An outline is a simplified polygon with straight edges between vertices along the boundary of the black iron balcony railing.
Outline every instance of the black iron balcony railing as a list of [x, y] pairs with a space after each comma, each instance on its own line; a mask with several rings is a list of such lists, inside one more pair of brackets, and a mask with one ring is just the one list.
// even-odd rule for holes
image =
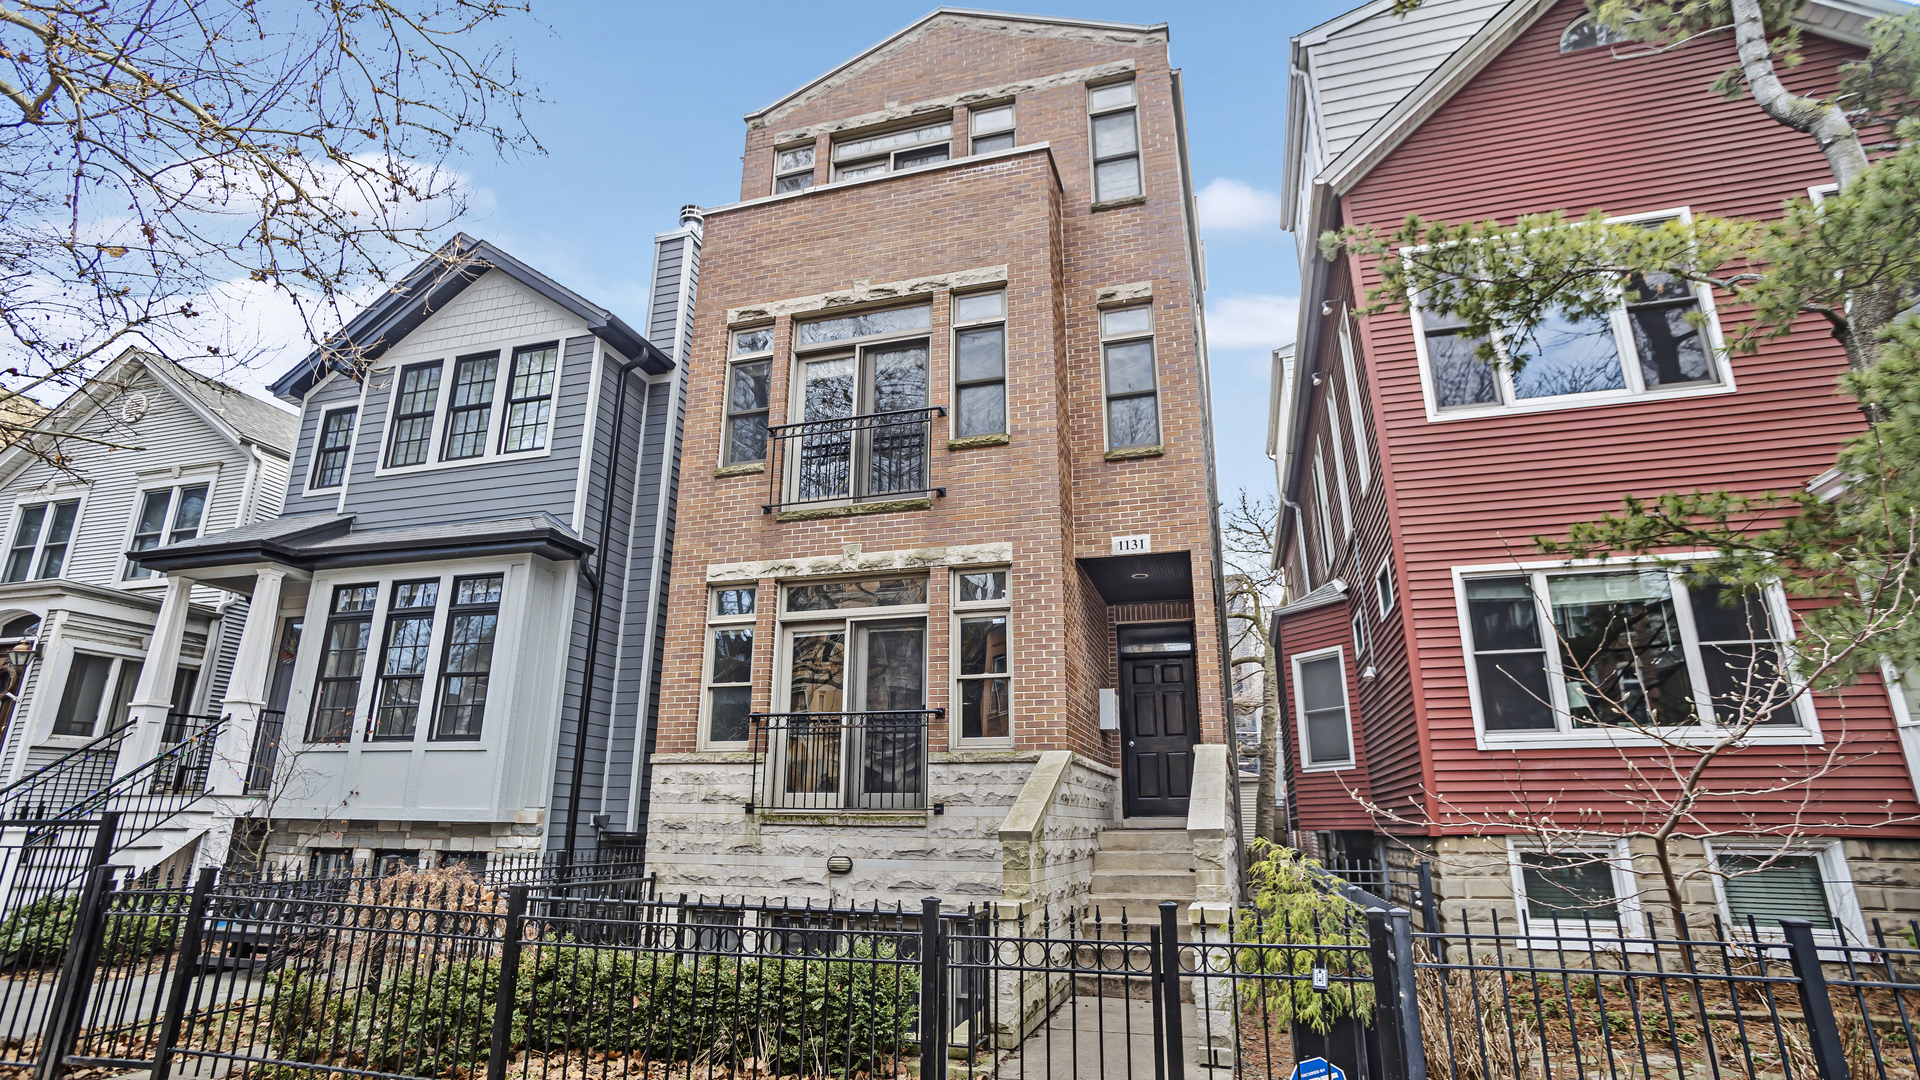
[[834, 713], [751, 714], [750, 718], [755, 763], [753, 795], [747, 810], [839, 812], [851, 810], [916, 811], [928, 807], [928, 761], [930, 721], [945, 716], [944, 709]]
[[946, 495], [944, 487], [932, 487], [930, 450], [934, 431], [933, 419], [947, 415], [943, 406], [779, 425], [769, 428], [769, 499], [762, 509], [768, 513], [805, 507], [852, 505]]

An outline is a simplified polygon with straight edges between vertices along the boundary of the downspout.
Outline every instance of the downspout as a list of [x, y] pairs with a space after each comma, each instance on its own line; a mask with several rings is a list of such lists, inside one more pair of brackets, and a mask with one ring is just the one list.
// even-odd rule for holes
[[604, 603], [604, 570], [611, 534], [611, 502], [616, 481], [623, 428], [628, 375], [642, 362], [637, 358], [622, 363], [618, 369], [615, 409], [607, 474], [600, 494], [601, 520], [594, 568], [581, 570], [593, 589], [580, 702], [575, 725], [575, 747], [572, 760], [563, 846], [563, 866], [570, 867], [576, 854], [578, 825], [580, 818], [580, 793], [584, 778], [585, 741], [589, 726]]

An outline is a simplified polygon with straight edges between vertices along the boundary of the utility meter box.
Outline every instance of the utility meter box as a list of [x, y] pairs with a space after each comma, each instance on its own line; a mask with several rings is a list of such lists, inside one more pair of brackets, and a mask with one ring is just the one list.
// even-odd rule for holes
[[1098, 691], [1099, 699], [1099, 730], [1118, 732], [1119, 726], [1117, 689], [1103, 688]]

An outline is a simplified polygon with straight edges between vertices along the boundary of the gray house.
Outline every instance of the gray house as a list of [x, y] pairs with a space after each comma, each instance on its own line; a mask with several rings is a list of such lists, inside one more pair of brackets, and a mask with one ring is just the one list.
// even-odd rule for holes
[[647, 810], [644, 760], [652, 741], [685, 378], [682, 355], [698, 271], [700, 226], [692, 217], [654, 242], [651, 308], [635, 326], [483, 241], [460, 235], [271, 387], [303, 411], [280, 518], [138, 553], [139, 564], [177, 578], [249, 595], [252, 605], [237, 649], [221, 747], [209, 782], [246, 856], [321, 866], [352, 860], [481, 859], [492, 853], [587, 849], [639, 840]]

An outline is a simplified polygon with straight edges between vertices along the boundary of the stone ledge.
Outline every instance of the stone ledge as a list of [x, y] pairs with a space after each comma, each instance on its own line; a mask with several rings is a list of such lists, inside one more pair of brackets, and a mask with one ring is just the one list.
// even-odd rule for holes
[[1104, 455], [1104, 460], [1110, 462], [1162, 457], [1165, 449], [1160, 445], [1153, 445], [1113, 450], [1107, 451]]
[[854, 827], [928, 827], [932, 813], [907, 814], [856, 810], [826, 813], [755, 810], [754, 818], [764, 825], [800, 825]]
[[907, 512], [931, 509], [932, 501], [931, 497], [914, 499], [863, 503], [803, 510], [781, 511], [776, 514], [776, 521], [782, 522], [818, 520], [886, 513]]
[[1144, 195], [1127, 198], [1095, 202], [1090, 205], [1090, 212], [1098, 212], [1134, 206], [1144, 206], [1147, 200]]
[[951, 439], [947, 442], [947, 450], [956, 451], [976, 448], [1006, 445], [1010, 444], [1010, 436], [1006, 433], [994, 433]]
[[745, 475], [761, 474], [765, 473], [765, 462], [751, 462], [719, 467], [713, 474], [715, 478], [722, 478]]

